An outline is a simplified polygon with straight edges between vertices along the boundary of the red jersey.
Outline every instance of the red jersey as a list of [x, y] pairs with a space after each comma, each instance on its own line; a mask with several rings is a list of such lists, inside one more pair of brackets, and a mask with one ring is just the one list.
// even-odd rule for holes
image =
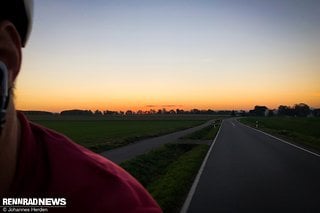
[[[120, 167], [105, 158], [86, 149], [60, 134], [30, 122], [20, 113], [17, 114], [21, 124], [21, 140], [18, 157], [18, 163], [15, 178], [11, 187], [11, 191], [10, 195], [16, 197], [53, 197], [66, 198], [66, 207], [62, 209], [67, 212], [161, 212], [161, 209], [147, 191], [130, 175]], [[49, 211], [62, 210], [49, 208]]]

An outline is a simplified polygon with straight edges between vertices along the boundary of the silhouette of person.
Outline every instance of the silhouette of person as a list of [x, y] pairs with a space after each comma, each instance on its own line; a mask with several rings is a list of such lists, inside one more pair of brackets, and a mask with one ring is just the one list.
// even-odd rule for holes
[[1, 84], [0, 111], [1, 126], [0, 133], [0, 194], [2, 198], [48, 198], [56, 197], [65, 198], [66, 208], [52, 209], [69, 212], [161, 212], [160, 208], [150, 195], [134, 178], [121, 168], [110, 161], [84, 148], [58, 133], [28, 121], [24, 115], [16, 111], [13, 99], [13, 85], [19, 74], [22, 57], [21, 48], [25, 46], [31, 28], [33, 7], [33, 2], [29, 0], [3, 0], [0, 4], [0, 80]]

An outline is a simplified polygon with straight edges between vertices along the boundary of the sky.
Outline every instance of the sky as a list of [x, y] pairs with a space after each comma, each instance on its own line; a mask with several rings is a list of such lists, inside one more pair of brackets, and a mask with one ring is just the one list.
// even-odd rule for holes
[[270, 108], [276, 108], [280, 105], [291, 105], [302, 102], [314, 107], [320, 107], [320, 1], [316, 0], [183, 0], [61, 0], [49, 1], [35, 0], [33, 29], [27, 47], [23, 49], [23, 60], [20, 74], [16, 83], [15, 100], [18, 110], [43, 110], [57, 112], [67, 109], [132, 110], [143, 110], [165, 108], [175, 108], [190, 109], [195, 108], [220, 110], [225, 109], [246, 110], [251, 109], [256, 105], [265, 105]]

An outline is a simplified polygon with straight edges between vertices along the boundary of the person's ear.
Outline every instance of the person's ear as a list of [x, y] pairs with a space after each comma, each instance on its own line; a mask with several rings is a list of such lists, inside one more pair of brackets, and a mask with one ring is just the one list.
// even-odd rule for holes
[[15, 80], [19, 72], [21, 64], [21, 56], [22, 58], [21, 49], [21, 40], [18, 32], [14, 25], [11, 22], [7, 21], [0, 21], [0, 60], [4, 63], [6, 64], [8, 70], [9, 86], [10, 87], [12, 87]]

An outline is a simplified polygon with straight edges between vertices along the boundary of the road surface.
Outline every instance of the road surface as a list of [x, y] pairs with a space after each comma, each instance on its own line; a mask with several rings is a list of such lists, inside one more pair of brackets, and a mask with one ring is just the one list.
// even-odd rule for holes
[[182, 211], [191, 213], [214, 212], [291, 212], [320, 212], [320, 156], [303, 150], [287, 144], [283, 142], [246, 126], [233, 119], [228, 119], [223, 121], [220, 131], [214, 143], [203, 168], [203, 172], [198, 174], [200, 178], [194, 184], [194, 191], [191, 190]]
[[126, 160], [128, 160], [145, 153], [151, 150], [159, 147], [166, 143], [173, 142], [177, 140], [181, 137], [190, 134], [207, 126], [213, 123], [213, 120], [211, 120], [199, 126], [198, 126], [184, 130], [165, 135], [157, 137], [142, 140], [132, 144], [122, 147], [103, 152], [101, 155], [116, 163], [120, 163]]

